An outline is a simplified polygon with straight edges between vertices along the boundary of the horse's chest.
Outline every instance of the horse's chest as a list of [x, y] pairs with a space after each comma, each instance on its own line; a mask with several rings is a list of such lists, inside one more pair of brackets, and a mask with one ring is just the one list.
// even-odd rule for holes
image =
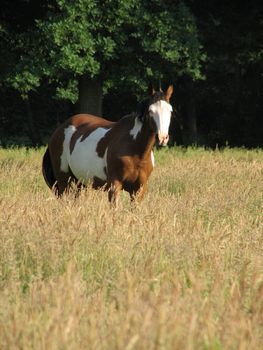
[[127, 183], [142, 183], [146, 182], [153, 168], [151, 159], [142, 160], [138, 158], [135, 157], [133, 158], [124, 159], [123, 164], [123, 177]]

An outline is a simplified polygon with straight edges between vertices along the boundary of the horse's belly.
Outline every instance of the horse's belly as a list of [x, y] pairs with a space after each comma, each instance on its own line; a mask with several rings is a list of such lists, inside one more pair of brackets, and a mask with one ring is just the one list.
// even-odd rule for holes
[[97, 151], [97, 145], [100, 139], [104, 136], [107, 131], [102, 128], [98, 128], [89, 135], [85, 140], [81, 141], [81, 138], [77, 141], [73, 150], [73, 151], [69, 157], [69, 166], [75, 177], [84, 183], [87, 183], [92, 178], [96, 177], [102, 180], [106, 180], [106, 174], [107, 164], [106, 159], [107, 151], [103, 158], [99, 157]]

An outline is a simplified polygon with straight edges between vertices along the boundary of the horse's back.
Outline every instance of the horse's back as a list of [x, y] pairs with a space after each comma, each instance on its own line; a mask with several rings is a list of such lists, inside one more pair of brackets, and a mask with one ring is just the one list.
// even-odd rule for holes
[[64, 136], [65, 130], [66, 129], [70, 126], [71, 126], [79, 130], [79, 134], [83, 134], [86, 130], [86, 132], [91, 132], [94, 130], [99, 127], [103, 127], [107, 128], [111, 127], [114, 123], [114, 122], [108, 120], [100, 117], [88, 114], [78, 114], [69, 118], [56, 129], [50, 139], [49, 144], [50, 144], [58, 137], [61, 139], [60, 135]]
[[104, 118], [96, 116], [89, 114], [78, 114], [73, 116], [66, 121], [66, 124], [69, 124], [74, 126], [77, 128], [80, 126], [86, 125], [87, 126], [90, 128], [95, 129], [98, 127], [108, 127], [114, 124], [115, 123]]

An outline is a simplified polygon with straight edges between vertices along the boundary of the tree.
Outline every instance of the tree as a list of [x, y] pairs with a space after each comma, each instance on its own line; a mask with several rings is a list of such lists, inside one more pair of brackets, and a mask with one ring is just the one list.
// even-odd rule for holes
[[[11, 2], [7, 0], [3, 0], [1, 4], [0, 21], [0, 50], [1, 48], [0, 64], [1, 68], [0, 73], [0, 98], [1, 112], [0, 123], [3, 127], [3, 135], [5, 135], [6, 131], [11, 129], [17, 134], [22, 132], [28, 134], [33, 144], [37, 144], [41, 143], [41, 138], [35, 125], [35, 119], [32, 113], [31, 105], [29, 100], [25, 101], [19, 99], [19, 95], [26, 96], [24, 89], [20, 89], [21, 85], [17, 84], [15, 77], [17, 68], [22, 69], [22, 65], [19, 65], [20, 57], [26, 49], [29, 40], [25, 34], [32, 32], [32, 28], [36, 20], [41, 18], [45, 15], [47, 2], [43, 1], [37, 2], [33, 0], [15, 0]], [[26, 71], [24, 75], [26, 79], [30, 78]], [[11, 90], [9, 82], [17, 91]], [[16, 116], [13, 115], [14, 108], [16, 111]], [[25, 41], [22, 45], [23, 38]], [[21, 117], [21, 121], [17, 122]], [[30, 91], [29, 88], [26, 92]]]
[[[11, 1], [3, 0], [0, 15], [0, 123], [1, 143], [8, 130], [17, 138], [17, 134], [29, 133], [33, 144], [40, 143], [39, 126], [42, 135], [76, 110], [91, 111], [100, 115], [102, 96], [105, 115], [116, 119], [133, 108], [146, 90], [150, 80], [165, 85], [175, 81], [176, 106], [181, 119], [184, 141], [194, 142], [201, 131], [204, 143], [214, 146], [220, 144], [258, 146], [262, 145], [263, 73], [263, 39], [262, 2], [257, 1], [242, 3], [238, 1], [229, 2], [216, 0], [199, 2], [191, 0], [176, 1], [168, 0], [130, 0], [124, 1], [66, 0], [15, 0]], [[204, 63], [204, 51], [207, 57]]]
[[108, 0], [104, 1], [86, 0], [55, 0], [51, 2], [46, 2], [47, 13], [44, 17], [35, 21], [34, 26], [20, 34], [16, 36], [17, 48], [22, 52], [20, 60], [15, 66], [9, 80], [13, 87], [20, 91], [21, 95], [25, 98], [32, 91], [36, 91], [43, 82], [48, 81], [56, 86], [57, 98], [68, 99], [77, 103], [79, 111], [101, 114], [103, 92], [112, 87], [123, 87], [132, 89], [139, 97], [150, 80], [174, 80], [179, 76], [186, 73], [194, 78], [200, 77], [200, 67], [202, 56], [194, 19], [189, 10], [184, 4], [171, 1], [157, 0], [150, 2], [143, 0]]
[[205, 72], [206, 79], [195, 84], [195, 98], [198, 102], [197, 115], [199, 128], [205, 136], [205, 142], [213, 146], [217, 144], [244, 145], [257, 146], [262, 145], [262, 138], [263, 122], [262, 115], [263, 101], [262, 97], [263, 91], [263, 23], [262, 19], [263, 9], [262, 2], [258, 1], [248, 2], [233, 1], [229, 2], [222, 1], [203, 1], [201, 6], [196, 1], [187, 1], [196, 18], [198, 29], [207, 57]]

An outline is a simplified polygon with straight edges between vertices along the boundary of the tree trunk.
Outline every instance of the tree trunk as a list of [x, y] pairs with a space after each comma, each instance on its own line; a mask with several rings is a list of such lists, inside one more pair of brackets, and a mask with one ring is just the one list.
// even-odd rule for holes
[[103, 97], [102, 82], [98, 79], [92, 79], [85, 75], [84, 75], [79, 78], [78, 90], [78, 94], [77, 113], [87, 113], [98, 116], [102, 116], [102, 101]]
[[42, 140], [39, 129], [38, 128], [36, 125], [32, 110], [31, 105], [28, 98], [25, 102], [26, 106], [27, 123], [28, 127], [28, 135], [31, 141], [33, 146], [37, 146], [42, 144]]

